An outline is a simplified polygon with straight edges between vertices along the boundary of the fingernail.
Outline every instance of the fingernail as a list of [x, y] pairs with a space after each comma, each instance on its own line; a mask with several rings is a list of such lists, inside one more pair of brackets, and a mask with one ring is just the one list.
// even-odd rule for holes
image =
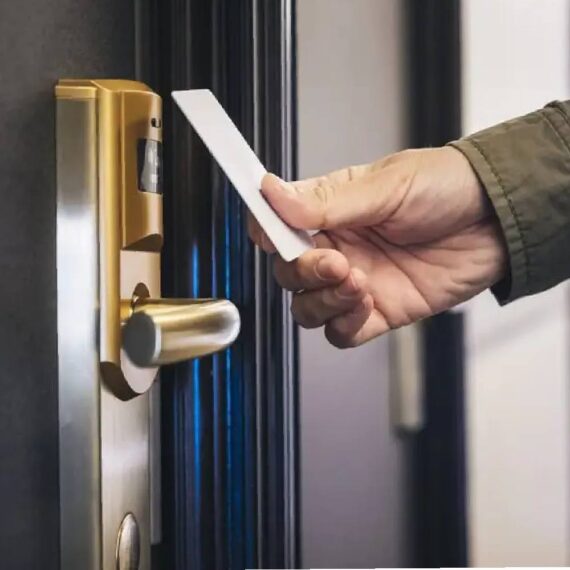
[[292, 197], [297, 195], [297, 193], [293, 185], [282, 180], [283, 179], [278, 179], [279, 181], [279, 186], [282, 192], [286, 193], [287, 195]]
[[262, 194], [273, 191], [277, 190], [285, 193], [289, 195], [295, 195], [296, 193], [294, 188], [291, 184], [272, 174], [268, 174], [261, 188]]
[[352, 314], [356, 315], [360, 315], [361, 313], [368, 312], [370, 309], [370, 305], [371, 299], [369, 295], [364, 297], [358, 305], [353, 309]]
[[315, 267], [315, 272], [318, 278], [324, 281], [329, 280], [335, 278], [337, 274], [334, 268], [334, 265], [328, 257], [324, 256], [325, 257], [320, 258]]

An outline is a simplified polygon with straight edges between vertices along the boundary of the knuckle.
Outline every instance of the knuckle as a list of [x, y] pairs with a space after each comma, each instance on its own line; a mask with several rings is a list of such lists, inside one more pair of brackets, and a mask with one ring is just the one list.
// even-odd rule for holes
[[332, 201], [334, 201], [336, 191], [335, 187], [326, 178], [322, 178], [314, 188], [313, 187], [312, 193], [318, 209], [321, 220], [319, 225], [324, 228], [328, 227], [329, 208]]
[[291, 264], [276, 256], [273, 267], [273, 275], [278, 284], [283, 288], [293, 291], [296, 289], [297, 275], [295, 267]]
[[397, 178], [396, 185], [406, 196], [412, 186], [415, 176], [415, 171], [410, 170], [406, 170], [399, 173]]
[[311, 285], [317, 278], [317, 272], [318, 258], [314, 256], [314, 252], [312, 251], [301, 257], [294, 262], [300, 280], [301, 280], [307, 285]]
[[380, 160], [374, 165], [373, 172], [393, 165], [402, 159], [402, 155], [404, 151], [399, 151], [401, 152], [394, 153], [384, 157]]
[[380, 168], [390, 167], [404, 162], [411, 158], [411, 157], [415, 151], [414, 149], [405, 149], [400, 151], [393, 153], [381, 159], [378, 164]]
[[332, 288], [327, 288], [322, 292], [321, 299], [321, 303], [324, 309], [329, 311], [329, 312], [337, 308], [342, 305], [342, 300]]
[[410, 148], [399, 151], [396, 155], [397, 155], [402, 159], [407, 159], [416, 158], [418, 153], [418, 149], [417, 149]]
[[323, 324], [322, 319], [313, 303], [307, 303], [305, 299], [301, 296], [294, 296], [291, 308], [291, 312], [294, 319], [301, 327], [309, 329], [312, 328], [317, 328]]
[[329, 287], [323, 291], [321, 301], [323, 306], [333, 317], [335, 313], [350, 311], [360, 303], [360, 296], [343, 296], [336, 287]]

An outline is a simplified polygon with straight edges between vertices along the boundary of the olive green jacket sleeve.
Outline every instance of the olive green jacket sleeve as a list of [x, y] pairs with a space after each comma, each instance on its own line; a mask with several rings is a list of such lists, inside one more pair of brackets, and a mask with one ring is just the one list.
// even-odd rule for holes
[[510, 265], [509, 275], [492, 289], [501, 304], [547, 289], [570, 277], [570, 102], [555, 102], [538, 111], [501, 124], [451, 143], [467, 157], [487, 192], [501, 225], [508, 249]]

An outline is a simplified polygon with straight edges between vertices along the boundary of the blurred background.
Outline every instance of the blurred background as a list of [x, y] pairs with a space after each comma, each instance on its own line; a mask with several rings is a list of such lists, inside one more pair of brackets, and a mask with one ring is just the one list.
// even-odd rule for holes
[[[456, 310], [462, 326], [450, 337], [438, 330], [421, 333], [443, 353], [443, 362], [459, 361], [459, 373], [449, 380], [423, 359], [422, 382], [444, 383], [463, 398], [463, 404], [438, 409], [430, 398], [422, 398], [421, 422], [410, 430], [395, 430], [393, 404], [395, 385], [391, 339], [384, 337], [348, 353], [329, 347], [320, 331], [300, 331], [302, 555], [306, 567], [396, 566], [409, 563], [427, 539], [434, 563], [451, 552], [450, 565], [503, 566], [569, 566], [570, 508], [568, 372], [568, 288], [565, 284], [541, 295], [500, 308], [487, 292]], [[570, 96], [570, 5], [564, 0], [463, 0], [456, 2], [424, 2], [424, 13], [412, 13], [420, 3], [385, 0], [301, 0], [297, 6], [299, 176], [304, 177], [364, 162], [415, 144], [420, 132], [447, 115], [453, 127], [459, 121], [460, 132], [450, 137], [467, 134]], [[415, 484], [418, 472], [417, 439], [440, 420], [465, 433], [446, 453], [444, 433], [440, 435], [443, 449], [432, 466], [431, 488]], [[448, 545], [433, 529], [466, 537], [464, 545]], [[409, 36], [421, 28], [420, 16], [434, 27], [431, 37], [420, 39]], [[431, 514], [417, 513], [422, 491], [432, 493]], [[450, 470], [458, 475], [446, 491], [436, 485]], [[447, 87], [452, 90], [436, 101], [429, 101], [433, 92]], [[448, 50], [458, 51], [456, 61]], [[449, 501], [455, 504], [450, 517]]]

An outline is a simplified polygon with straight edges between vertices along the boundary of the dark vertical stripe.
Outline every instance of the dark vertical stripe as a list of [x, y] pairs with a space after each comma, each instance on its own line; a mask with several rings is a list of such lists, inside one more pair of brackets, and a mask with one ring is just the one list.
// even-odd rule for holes
[[416, 527], [418, 566], [427, 567], [466, 567], [468, 563], [466, 489], [464, 383], [464, 316], [457, 313], [445, 313], [427, 321], [425, 325], [426, 381], [425, 403], [427, 414], [426, 428], [418, 437], [415, 450], [416, 472], [416, 495], [414, 503]]
[[461, 0], [408, 0], [409, 76], [410, 101], [411, 133], [411, 145], [419, 147], [441, 145], [460, 136], [461, 132]]
[[[413, 504], [415, 524], [416, 565], [421, 567], [468, 566], [466, 502], [464, 375], [463, 315], [446, 313], [428, 320], [424, 328], [425, 362], [425, 398], [426, 426], [413, 441], [414, 471], [414, 499]], [[441, 145], [461, 135], [461, 25], [460, 0], [408, 0], [409, 72], [411, 130], [412, 146], [420, 147]]]
[[[239, 341], [227, 352], [195, 363], [166, 368], [162, 373], [163, 459], [163, 544], [155, 550], [155, 566], [171, 570], [223, 570], [250, 567], [284, 567], [286, 546], [283, 474], [290, 460], [285, 451], [286, 432], [283, 421], [284, 359], [282, 336], [289, 324], [283, 321], [283, 295], [271, 276], [271, 264], [263, 255], [260, 266], [256, 266], [254, 249], [246, 236], [244, 205], [170, 100], [172, 89], [211, 88], [250, 143], [262, 139], [259, 156], [273, 171], [282, 172], [282, 130], [292, 128], [277, 120], [283, 102], [280, 71], [281, 45], [260, 43], [259, 38], [278, 38], [281, 33], [279, 11], [281, 0], [268, 6], [257, 0], [236, 3], [230, 0], [142, 0], [137, 13], [149, 35], [139, 34], [138, 69], [147, 73], [148, 81], [164, 98], [165, 217], [165, 245], [163, 255], [163, 295], [181, 297], [194, 295], [228, 297], [239, 307], [243, 323]], [[262, 305], [261, 320], [256, 319], [256, 304]], [[261, 355], [258, 368], [255, 354]], [[259, 101], [261, 109], [253, 107]]]

